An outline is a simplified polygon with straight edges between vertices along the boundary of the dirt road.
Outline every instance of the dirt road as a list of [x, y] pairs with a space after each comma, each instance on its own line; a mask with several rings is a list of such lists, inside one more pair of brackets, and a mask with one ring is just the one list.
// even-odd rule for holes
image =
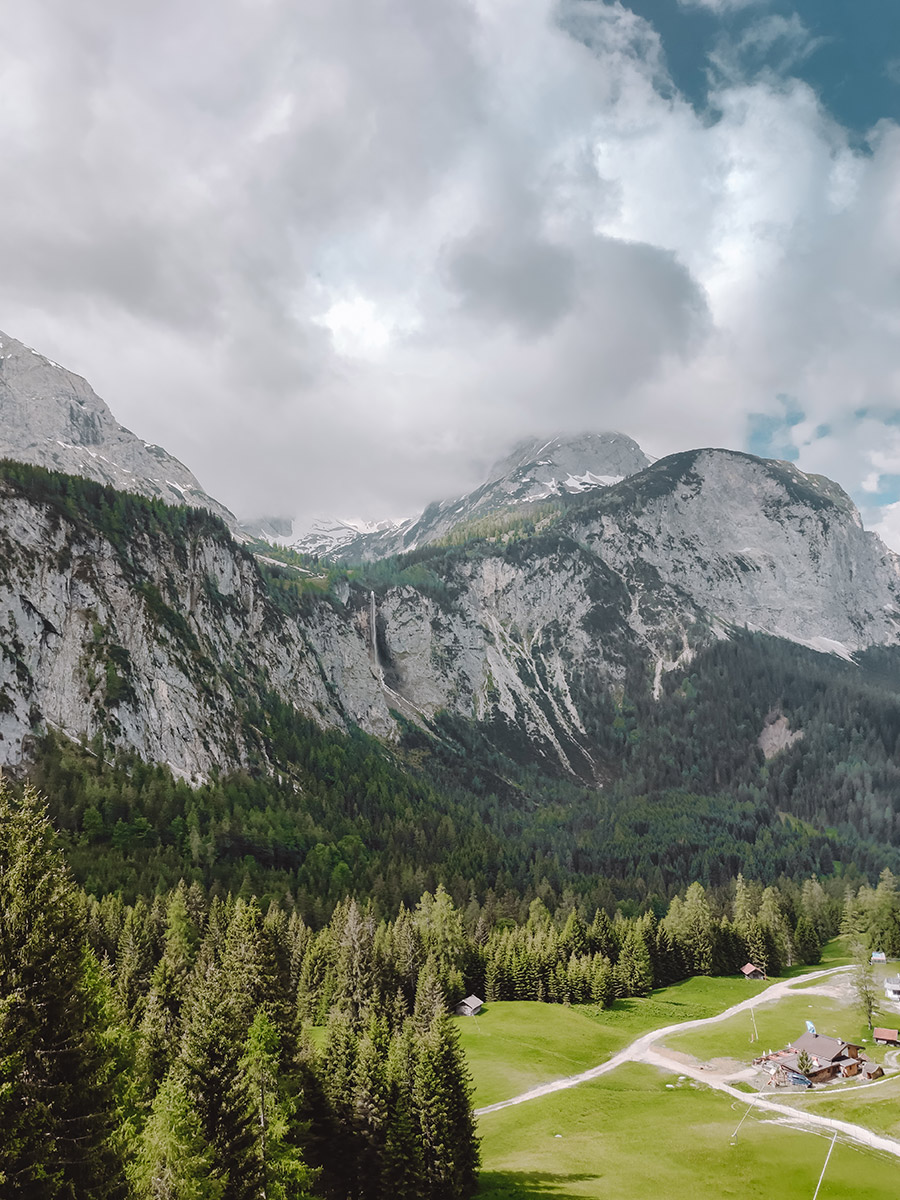
[[715, 1024], [767, 1001], [778, 998], [799, 984], [849, 971], [849, 966], [810, 973], [780, 982], [712, 1017], [667, 1025], [644, 1034], [604, 1063], [586, 1071], [538, 1086], [509, 1099], [475, 1110], [478, 1117], [596, 1079], [627, 1062], [647, 1063], [685, 1075], [728, 1095], [744, 1104], [752, 1104], [755, 1109], [777, 1113], [779, 1122], [803, 1128], [839, 1133], [857, 1142], [900, 1158], [900, 1142], [874, 1133], [859, 1125], [792, 1109], [788, 1103], [762, 1097], [759, 1093], [752, 1097], [698, 1067], [686, 1065], [680, 1055], [677, 1060], [668, 1056], [664, 1048], [656, 1048], [655, 1044], [667, 1035]]

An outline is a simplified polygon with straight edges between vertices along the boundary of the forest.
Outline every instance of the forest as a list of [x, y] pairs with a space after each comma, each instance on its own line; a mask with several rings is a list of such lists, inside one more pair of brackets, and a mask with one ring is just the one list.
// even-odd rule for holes
[[520, 923], [474, 901], [461, 911], [442, 886], [387, 918], [376, 916], [373, 902], [345, 898], [317, 930], [286, 900], [261, 904], [254, 895], [210, 895], [196, 880], [126, 902], [118, 892], [91, 897], [75, 884], [43, 802], [31, 786], [0, 788], [0, 1118], [0, 1187], [5, 1197], [119, 1197], [146, 1200], [285, 1198], [450, 1200], [475, 1193], [478, 1157], [468, 1077], [448, 1011], [473, 990], [488, 999], [529, 999], [602, 1006], [696, 974], [732, 974], [749, 959], [773, 975], [797, 963], [817, 963], [822, 944], [841, 928], [866, 945], [900, 955], [900, 894], [897, 879], [885, 868], [877, 884], [845, 889], [816, 879], [765, 886], [741, 877], [714, 895], [695, 880], [659, 915], [651, 908], [631, 917], [598, 909], [590, 916], [571, 899], [552, 911], [536, 898]]

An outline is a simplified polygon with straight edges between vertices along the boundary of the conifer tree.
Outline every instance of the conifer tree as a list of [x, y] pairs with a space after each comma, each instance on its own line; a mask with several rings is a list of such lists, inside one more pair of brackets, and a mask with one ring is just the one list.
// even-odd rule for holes
[[117, 1121], [111, 1076], [114, 1061], [103, 1043], [105, 1016], [87, 946], [83, 906], [57, 846], [43, 803], [31, 787], [18, 799], [0, 779], [0, 1192], [6, 1200], [23, 1198], [115, 1197], [124, 1187], [124, 1167], [114, 1148]]
[[303, 1200], [311, 1195], [316, 1173], [308, 1168], [295, 1141], [298, 1131], [293, 1121], [296, 1105], [283, 1081], [281, 1039], [278, 1029], [262, 1006], [257, 1011], [249, 1029], [240, 1066], [240, 1070], [249, 1100], [251, 1121], [256, 1133], [256, 1155], [259, 1165], [261, 1200]]
[[154, 1099], [149, 1117], [140, 1137], [135, 1163], [130, 1173], [137, 1200], [222, 1200], [227, 1182], [217, 1163], [215, 1153], [204, 1135], [199, 1116], [182, 1079], [173, 1070], [164, 1080]]
[[150, 914], [144, 898], [140, 896], [126, 914], [116, 953], [116, 985], [119, 996], [133, 1025], [139, 1025], [144, 1011], [147, 990], [154, 966], [154, 942], [150, 921]]
[[617, 994], [621, 996], [646, 996], [653, 988], [653, 974], [650, 956], [642, 931], [638, 926], [632, 925], [626, 937], [613, 973]]

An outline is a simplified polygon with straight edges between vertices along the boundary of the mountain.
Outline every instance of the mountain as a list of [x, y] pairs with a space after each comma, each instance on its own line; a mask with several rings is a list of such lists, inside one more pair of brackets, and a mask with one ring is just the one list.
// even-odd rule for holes
[[194, 779], [251, 761], [255, 753], [247, 706], [270, 694], [326, 727], [359, 727], [382, 738], [397, 738], [403, 720], [427, 726], [444, 712], [518, 739], [546, 762], [585, 779], [602, 779], [606, 770], [594, 746], [597, 713], [638, 669], [658, 697], [667, 672], [686, 666], [697, 652], [745, 627], [848, 658], [865, 647], [900, 644], [900, 561], [866, 530], [850, 500], [836, 485], [790, 466], [728, 451], [704, 450], [671, 456], [614, 485], [568, 497], [548, 516], [527, 512], [490, 533], [320, 579], [254, 560], [214, 518], [177, 509], [156, 509], [110, 490], [6, 463], [0, 476], [0, 731], [5, 762], [17, 762], [36, 727], [56, 726], [76, 737], [97, 734]]
[[232, 527], [236, 524], [233, 514], [204, 491], [196, 478], [184, 465], [160, 447], [145, 442], [117, 423], [105, 402], [95, 394], [86, 381], [0, 331], [0, 456], [73, 474], [169, 503], [209, 509]]
[[467, 526], [518, 506], [524, 506], [609, 486], [645, 468], [650, 461], [635, 441], [620, 433], [587, 433], [576, 436], [558, 436], [551, 439], [529, 438], [517, 444], [509, 455], [494, 464], [482, 486], [460, 498], [431, 503], [419, 517], [396, 523], [370, 524], [322, 519], [290, 544], [296, 551], [344, 563], [369, 561], [414, 550]]

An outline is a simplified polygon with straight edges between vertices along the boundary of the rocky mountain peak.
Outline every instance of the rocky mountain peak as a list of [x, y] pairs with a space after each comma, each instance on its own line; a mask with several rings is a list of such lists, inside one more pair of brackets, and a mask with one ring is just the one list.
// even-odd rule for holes
[[193, 473], [162, 447], [145, 442], [116, 421], [109, 408], [84, 379], [0, 331], [0, 456], [76, 475], [169, 503], [205, 508], [235, 526], [234, 514], [205, 492]]
[[587, 432], [579, 435], [559, 435], [550, 439], [528, 438], [518, 443], [509, 454], [494, 465], [488, 475], [488, 483], [505, 481], [518, 484], [533, 484], [535, 491], [546, 490], [547, 494], [563, 491], [578, 492], [598, 486], [608, 486], [651, 465], [649, 459], [634, 440], [618, 432]]
[[650, 461], [634, 440], [618, 432], [602, 432], [555, 436], [550, 438], [531, 437], [521, 441], [491, 468], [484, 483], [465, 496], [433, 502], [417, 517], [397, 524], [387, 523], [368, 525], [335, 520], [319, 520], [292, 544], [301, 552], [330, 557], [339, 562], [368, 561], [408, 551], [441, 539], [462, 524], [484, 518], [515, 505], [535, 503], [555, 497], [608, 487], [647, 467]]

